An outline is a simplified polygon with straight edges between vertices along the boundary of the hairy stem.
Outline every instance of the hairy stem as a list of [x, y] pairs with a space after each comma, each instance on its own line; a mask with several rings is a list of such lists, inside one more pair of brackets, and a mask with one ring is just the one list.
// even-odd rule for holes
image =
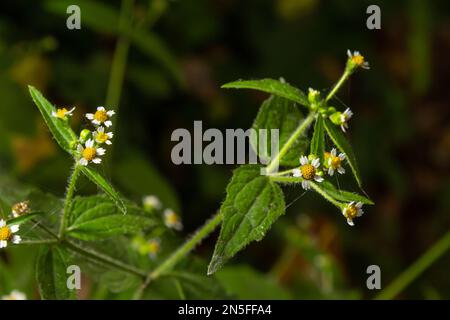
[[72, 201], [76, 186], [76, 182], [80, 172], [80, 166], [77, 164], [75, 164], [71, 177], [70, 176], [69, 181], [67, 189], [63, 214], [61, 219], [59, 233], [59, 237], [62, 238], [64, 237], [64, 233], [67, 225], [67, 221], [70, 210], [71, 209]]
[[389, 300], [394, 298], [411, 283], [429, 267], [439, 258], [447, 252], [450, 248], [450, 231], [449, 231], [430, 248], [417, 260], [404, 271], [387, 287], [379, 294], [374, 298], [377, 300]]
[[314, 182], [310, 181], [310, 186], [318, 193], [331, 203], [340, 209], [342, 209], [343, 206], [341, 202], [337, 201], [330, 196], [326, 193]]
[[296, 129], [289, 138], [288, 140], [283, 146], [279, 152], [275, 157], [268, 165], [266, 169], [266, 174], [270, 174], [276, 169], [277, 169], [280, 161], [285, 155], [301, 134], [307, 129], [314, 119], [316, 112], [310, 112], [306, 118], [300, 123]]
[[202, 241], [206, 237], [218, 227], [222, 220], [222, 215], [219, 211], [215, 216], [205, 223], [205, 225], [198, 230], [195, 234], [180, 247], [170, 256], [155, 269], [149, 274], [147, 276], [145, 281], [139, 290], [136, 292], [135, 299], [140, 299], [144, 291], [151, 281], [156, 279], [169, 271], [182, 259]]
[[330, 100], [336, 93], [341, 87], [351, 74], [351, 73], [346, 67], [346, 69], [339, 80], [327, 96], [325, 100], [326, 102]]
[[[339, 202], [334, 199], [323, 191], [315, 182], [311, 181], [309, 181], [309, 183], [312, 189], [313, 189], [323, 197], [331, 203], [340, 209], [342, 208], [342, 203]], [[270, 176], [270, 179], [276, 182], [285, 183], [301, 183], [303, 180], [303, 178], [299, 177], [274, 176], [273, 176]]]

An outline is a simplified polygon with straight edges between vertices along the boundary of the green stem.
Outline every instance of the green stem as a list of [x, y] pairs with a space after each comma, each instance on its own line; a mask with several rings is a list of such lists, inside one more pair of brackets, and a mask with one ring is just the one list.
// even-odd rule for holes
[[269, 164], [266, 169], [266, 174], [271, 174], [278, 166], [280, 161], [283, 157], [289, 150], [296, 141], [301, 134], [307, 129], [314, 119], [316, 112], [310, 112], [308, 116], [300, 123], [296, 129], [289, 138], [288, 140], [283, 146], [279, 152], [275, 157]]
[[194, 235], [194, 236], [187, 241], [180, 247], [170, 256], [161, 264], [149, 274], [147, 276], [145, 281], [141, 287], [137, 292], [134, 299], [140, 299], [143, 293], [146, 288], [150, 283], [152, 281], [169, 271], [182, 259], [202, 241], [206, 237], [218, 227], [222, 220], [222, 215], [219, 211], [213, 218], [206, 222], [204, 226], [199, 229]]
[[325, 100], [326, 102], [330, 100], [340, 88], [343, 84], [348, 78], [351, 74], [351, 73], [346, 67], [346, 69], [339, 80], [327, 96]]
[[104, 264], [125, 272], [130, 273], [139, 277], [145, 278], [146, 272], [135, 267], [113, 258], [107, 255], [105, 255], [89, 248], [84, 247], [69, 240], [65, 240], [64, 243], [69, 249], [85, 256], [92, 259], [100, 262]]
[[343, 206], [341, 202], [337, 201], [330, 196], [326, 193], [314, 182], [310, 181], [310, 185], [313, 189], [327, 200], [338, 208], [342, 210]]
[[377, 300], [386, 300], [393, 299], [439, 258], [447, 252], [450, 248], [450, 231], [449, 231], [430, 248], [417, 260], [404, 271], [387, 287], [379, 294], [374, 298]]
[[[322, 190], [315, 182], [311, 181], [309, 181], [309, 183], [312, 189], [313, 189], [331, 203], [340, 209], [342, 209], [342, 204], [334, 199]], [[301, 183], [304, 179], [300, 177], [295, 177], [275, 176], [269, 176], [272, 181], [284, 183]]]
[[291, 174], [293, 171], [293, 169], [290, 169], [286, 170], [278, 172], [274, 172], [269, 175], [272, 177], [279, 176], [283, 176], [287, 174]]
[[59, 238], [63, 238], [64, 236], [65, 228], [66, 230], [68, 216], [70, 212], [73, 197], [76, 185], [76, 182], [81, 169], [79, 165], [75, 164], [71, 177], [70, 177], [68, 186], [66, 194], [64, 209], [60, 224], [59, 234]]
[[120, 100], [122, 89], [128, 54], [130, 43], [126, 30], [129, 30], [129, 15], [133, 6], [133, 0], [123, 0], [122, 2], [121, 13], [119, 19], [119, 37], [117, 41], [112, 63], [108, 85], [105, 105], [111, 109], [117, 111]]

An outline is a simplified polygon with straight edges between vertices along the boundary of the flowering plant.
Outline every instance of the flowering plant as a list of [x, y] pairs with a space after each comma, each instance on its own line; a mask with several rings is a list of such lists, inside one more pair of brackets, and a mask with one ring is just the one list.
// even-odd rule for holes
[[[102, 106], [84, 116], [90, 125], [77, 135], [69, 124], [76, 108], [55, 108], [36, 88], [29, 86], [29, 92], [58, 145], [69, 154], [73, 161], [73, 166], [64, 200], [46, 194], [48, 205], [41, 209], [31, 195], [20, 203], [12, 204], [10, 219], [0, 221], [0, 248], [16, 245], [37, 245], [41, 246], [36, 265], [36, 276], [42, 299], [76, 299], [76, 292], [69, 284], [68, 267], [81, 264], [83, 271], [94, 273], [110, 284], [117, 273], [128, 281], [118, 286], [118, 291], [132, 290], [134, 298], [151, 297], [151, 284], [163, 278], [172, 280], [181, 297], [194, 286], [193, 294], [202, 288], [222, 297], [225, 295], [211, 277], [205, 277], [206, 270], [199, 270], [194, 259], [184, 259], [191, 250], [221, 224], [221, 231], [207, 273], [213, 274], [238, 252], [251, 242], [261, 240], [272, 225], [285, 212], [286, 206], [281, 185], [297, 185], [306, 191], [315, 191], [338, 209], [349, 225], [354, 225], [354, 219], [363, 213], [362, 205], [374, 204], [366, 196], [336, 188], [331, 181], [332, 176], [351, 173], [360, 189], [362, 184], [354, 152], [344, 134], [353, 115], [349, 108], [341, 112], [329, 103], [342, 85], [358, 68], [369, 68], [361, 53], [349, 51], [346, 66], [343, 75], [327, 95], [310, 88], [307, 95], [284, 81], [269, 79], [231, 82], [222, 88], [255, 89], [272, 95], [263, 103], [253, 125], [256, 129], [280, 129], [280, 150], [264, 165], [244, 165], [235, 170], [226, 191], [226, 197], [217, 213], [181, 246], [169, 252], [161, 259], [159, 255], [165, 243], [162, 238], [182, 229], [183, 225], [177, 213], [154, 196], [145, 196], [141, 206], [125, 199], [100, 172], [102, 160], [113, 143], [113, 121], [114, 111]], [[90, 196], [76, 196], [77, 184], [83, 175], [101, 190], [102, 194]], [[264, 140], [270, 146], [271, 136], [254, 136], [253, 142]], [[176, 268], [183, 260], [185, 264], [182, 270]], [[327, 146], [326, 135], [333, 142]], [[307, 131], [312, 131], [312, 137], [308, 138]], [[301, 107], [308, 113], [304, 117]]]

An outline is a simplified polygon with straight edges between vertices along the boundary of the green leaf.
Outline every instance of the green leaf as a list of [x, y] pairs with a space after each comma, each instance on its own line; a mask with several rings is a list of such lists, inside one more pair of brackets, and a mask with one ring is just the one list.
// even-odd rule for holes
[[44, 120], [53, 136], [59, 145], [66, 151], [71, 154], [72, 152], [70, 146], [71, 142], [77, 139], [76, 135], [72, 130], [68, 122], [58, 118], [52, 116], [52, 112], [56, 110], [54, 106], [47, 100], [43, 96], [39, 91], [32, 86], [29, 86], [29, 91], [32, 98], [34, 102], [43, 116]]
[[271, 181], [267, 176], [260, 175], [260, 167], [255, 165], [247, 165], [239, 168], [234, 172], [233, 177], [227, 188], [227, 196], [220, 209], [223, 215], [223, 221], [218, 241], [217, 241], [214, 253], [208, 268], [208, 274], [214, 273], [228, 260], [252, 241], [261, 241], [270, 227], [285, 210], [285, 204], [283, 194], [279, 186]]
[[226, 266], [215, 275], [225, 288], [228, 294], [234, 299], [255, 299], [259, 300], [270, 299], [283, 299], [285, 300], [294, 298], [289, 292], [270, 277], [262, 273], [252, 269], [251, 267], [243, 265], [236, 266]]
[[155, 221], [147, 216], [138, 208], [129, 206], [127, 215], [122, 214], [118, 209], [114, 202], [110, 201], [104, 197], [95, 196], [93, 197], [76, 197], [72, 205], [72, 210], [70, 214], [70, 224], [67, 230], [69, 235], [84, 240], [94, 240], [103, 239], [115, 235], [136, 233], [155, 224]]
[[314, 128], [314, 131], [310, 147], [310, 154], [312, 154], [318, 157], [319, 157], [321, 164], [323, 164], [324, 155], [325, 149], [325, 131], [322, 116], [318, 115]]
[[38, 216], [43, 214], [43, 212], [29, 212], [31, 213], [24, 214], [15, 218], [13, 218], [7, 221], [7, 224], [10, 225], [19, 225], [24, 223]]
[[68, 261], [68, 255], [64, 249], [57, 247], [50, 247], [44, 246], [39, 253], [37, 260], [36, 275], [40, 294], [42, 299], [47, 300], [61, 300], [76, 299], [76, 291], [67, 289], [67, 280], [68, 276], [67, 272], [67, 268], [70, 264]]
[[232, 82], [222, 85], [222, 88], [247, 89], [253, 89], [269, 93], [276, 96], [282, 97], [300, 104], [304, 106], [310, 106], [306, 95], [302, 91], [297, 88], [292, 86], [285, 82], [273, 79], [267, 78], [266, 79], [254, 80], [240, 80]]
[[[252, 127], [255, 131], [256, 135], [252, 135], [250, 140], [253, 148], [258, 155], [263, 159], [270, 159], [270, 154], [276, 152], [271, 150], [271, 129], [279, 129], [278, 148], [281, 149], [291, 136], [293, 132], [297, 129], [298, 125], [304, 118], [302, 114], [297, 107], [295, 103], [289, 100], [275, 96], [271, 96], [266, 100], [263, 103], [254, 122]], [[299, 163], [299, 155], [303, 153], [307, 147], [308, 143], [306, 135], [302, 134], [291, 147], [287, 153], [283, 157], [279, 163], [283, 166], [297, 166]], [[259, 151], [260, 145], [266, 137], [266, 142], [267, 147]], [[265, 137], [258, 131], [261, 129], [266, 129], [267, 135]]]
[[333, 198], [339, 201], [345, 202], [349, 202], [353, 201], [358, 202], [362, 202], [363, 204], [374, 205], [373, 201], [368, 198], [358, 194], [348, 191], [342, 190], [338, 190], [331, 182], [327, 181], [323, 181], [322, 183], [317, 183], [316, 185], [326, 193]]
[[350, 144], [346, 138], [337, 126], [333, 124], [330, 120], [324, 118], [324, 124], [327, 132], [330, 137], [339, 150], [346, 154], [347, 163], [348, 162], [359, 187], [362, 187], [362, 184], [356, 159], [352, 148]]
[[86, 166], [81, 166], [81, 172], [94, 183], [106, 193], [121, 211], [125, 214], [127, 213], [127, 209], [122, 199], [119, 194], [110, 184], [110, 183], [97, 172], [91, 168]]

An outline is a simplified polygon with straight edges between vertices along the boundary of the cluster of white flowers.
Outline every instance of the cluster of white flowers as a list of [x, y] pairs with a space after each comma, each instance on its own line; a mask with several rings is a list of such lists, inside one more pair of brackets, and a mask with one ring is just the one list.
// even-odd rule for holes
[[[310, 181], [314, 180], [319, 183], [323, 181], [323, 172], [320, 167], [321, 167], [320, 159], [316, 157], [307, 157], [303, 155], [300, 158], [300, 167], [292, 170], [293, 176], [302, 178], [302, 187], [306, 190], [310, 190]], [[333, 176], [336, 170], [339, 174], [344, 174], [345, 170], [343, 167], [343, 162], [346, 158], [345, 154], [341, 153], [337, 154], [335, 147], [329, 152], [324, 152], [324, 162], [323, 167], [327, 173], [331, 176]]]
[[113, 137], [113, 132], [105, 132], [105, 126], [108, 127], [113, 126], [110, 118], [116, 113], [112, 110], [107, 111], [104, 107], [100, 106], [94, 114], [88, 113], [85, 115], [88, 120], [90, 120], [95, 127], [95, 131], [85, 135], [90, 137], [85, 142], [83, 141], [78, 145], [77, 150], [79, 157], [79, 164], [86, 166], [91, 162], [97, 164], [101, 163], [102, 159], [100, 158], [105, 154], [106, 150], [100, 146], [104, 144], [110, 145], [112, 144], [111, 140]]
[[[324, 180], [323, 176], [325, 171], [329, 176], [333, 176], [335, 172], [342, 174], [346, 172], [343, 166], [346, 156], [343, 152], [338, 154], [336, 148], [334, 148], [329, 152], [325, 152], [324, 157], [323, 172], [321, 169], [320, 159], [313, 156], [308, 157], [304, 156], [300, 156], [300, 166], [292, 170], [292, 176], [302, 178], [301, 183], [304, 190], [309, 190], [311, 187], [311, 182], [314, 181], [320, 183]], [[342, 213], [346, 218], [349, 225], [354, 226], [353, 219], [362, 215], [363, 213], [361, 202], [351, 202], [343, 207]]]
[[[106, 110], [103, 106], [99, 106], [95, 113], [88, 113], [85, 115], [87, 119], [91, 121], [95, 128], [93, 132], [84, 129], [80, 135], [80, 140], [77, 146], [77, 154], [79, 158], [78, 163], [81, 165], [86, 166], [90, 163], [99, 164], [102, 162], [101, 156], [105, 154], [106, 150], [102, 146], [103, 144], [110, 145], [112, 144], [111, 140], [113, 137], [113, 132], [106, 132], [105, 128], [112, 126], [112, 121], [109, 119], [116, 113], [112, 110]], [[53, 116], [62, 120], [67, 121], [68, 117], [73, 115], [74, 108], [67, 110], [65, 107], [52, 112]]]

